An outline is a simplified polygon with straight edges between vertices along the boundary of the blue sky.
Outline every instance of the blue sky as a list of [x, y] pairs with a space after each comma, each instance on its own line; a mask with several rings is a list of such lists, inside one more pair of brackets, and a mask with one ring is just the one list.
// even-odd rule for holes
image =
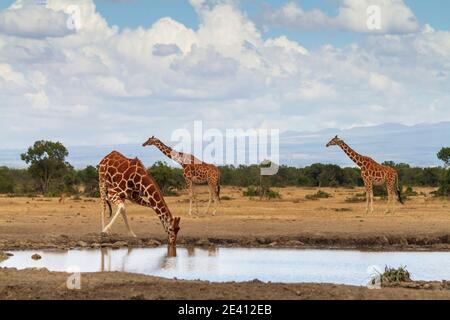
[[[273, 128], [281, 130], [314, 131], [330, 128], [343, 129], [389, 123], [409, 125], [425, 122], [450, 121], [450, 19], [446, 16], [450, 11], [450, 1], [396, 0], [310, 0], [296, 1], [266, 0], [170, 0], [160, 1], [128, 0], [47, 0], [47, 6], [28, 5], [35, 0], [2, 0], [0, 4], [0, 93], [1, 101], [0, 136], [11, 137], [0, 141], [0, 148], [26, 146], [38, 139], [60, 140], [68, 145], [104, 145], [120, 143], [132, 143], [146, 139], [149, 133], [168, 138], [178, 128], [190, 128], [194, 121], [202, 121], [205, 127], [223, 130], [230, 128]], [[382, 24], [375, 31], [367, 27], [367, 9], [374, 4], [380, 8]], [[74, 5], [81, 10], [75, 26], [68, 12]]]
[[[126, 1], [94, 0], [98, 11], [105, 17], [109, 24], [125, 28], [148, 27], [161, 18], [168, 16], [193, 29], [197, 29], [199, 22], [198, 16], [187, 0], [132, 0]], [[263, 33], [264, 37], [272, 37], [286, 34], [290, 38], [300, 42], [305, 46], [310, 48], [320, 46], [326, 43], [338, 46], [342, 46], [359, 39], [359, 35], [351, 32], [339, 32], [331, 30], [324, 31], [320, 30], [309, 31], [275, 27]], [[442, 0], [405, 0], [405, 2], [412, 10], [421, 24], [428, 23], [436, 29], [450, 30], [450, 19], [448, 15], [450, 11], [450, 1]], [[240, 0], [239, 5], [242, 10], [251, 17], [256, 17], [266, 5], [274, 8], [278, 8], [292, 1], [280, 0]], [[319, 9], [333, 17], [337, 12], [336, 0], [295, 0], [291, 2], [299, 3], [305, 10]], [[8, 7], [15, 0], [1, 0], [0, 9]]]

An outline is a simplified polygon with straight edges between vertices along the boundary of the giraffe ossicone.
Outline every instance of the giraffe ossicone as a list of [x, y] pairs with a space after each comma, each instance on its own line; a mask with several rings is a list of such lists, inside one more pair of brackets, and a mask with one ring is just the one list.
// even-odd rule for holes
[[[118, 216], [122, 215], [128, 231], [132, 236], [136, 237], [129, 224], [126, 213], [125, 202], [127, 200], [140, 205], [152, 208], [158, 216], [165, 230], [168, 235], [169, 245], [176, 245], [177, 235], [180, 229], [179, 225], [180, 221], [180, 217], [173, 217], [156, 182], [147, 171], [141, 161], [138, 158], [132, 159], [127, 158], [117, 151], [113, 151], [102, 159], [99, 165], [99, 184], [102, 207], [102, 232], [108, 233]], [[104, 220], [105, 213], [109, 207], [110, 217], [112, 212], [111, 203], [118, 207], [117, 211], [107, 226], [105, 226]]]
[[360, 155], [356, 152], [341, 139], [337, 135], [327, 143], [326, 147], [328, 147], [336, 145], [340, 147], [347, 155], [361, 170], [361, 174], [366, 190], [366, 213], [373, 213], [374, 209], [373, 208], [373, 185], [382, 185], [386, 184], [388, 195], [388, 206], [386, 212], [395, 212], [395, 194], [397, 194], [399, 202], [403, 204], [399, 182], [398, 173], [394, 168], [377, 163], [376, 161], [369, 157]]

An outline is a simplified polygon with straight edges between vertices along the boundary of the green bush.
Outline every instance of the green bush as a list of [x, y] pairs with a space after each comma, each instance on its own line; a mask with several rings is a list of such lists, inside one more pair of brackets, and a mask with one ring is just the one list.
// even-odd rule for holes
[[260, 196], [260, 193], [259, 188], [258, 188], [254, 186], [250, 186], [245, 190], [243, 192], [243, 196], [250, 197], [255, 197]]
[[408, 186], [404, 192], [401, 194], [406, 197], [418, 196], [419, 195], [416, 191], [415, 192], [411, 186]]
[[[410, 282], [411, 280], [409, 271], [406, 268], [406, 266], [402, 266], [398, 268], [393, 268], [386, 266], [385, 265], [385, 270], [381, 275], [377, 275], [380, 277], [381, 284], [396, 284], [404, 282]], [[374, 284], [375, 280], [376, 279], [372, 279], [372, 284]]]
[[257, 197], [264, 198], [269, 200], [274, 199], [280, 199], [282, 195], [278, 192], [270, 189], [271, 188], [266, 188], [261, 192], [259, 187], [251, 186], [250, 186], [245, 190], [243, 192], [243, 196], [250, 197]]
[[304, 197], [308, 200], [315, 200], [324, 199], [332, 197], [331, 194], [328, 193], [321, 190], [320, 190], [315, 193], [316, 194], [307, 195]]
[[149, 172], [159, 186], [164, 195], [170, 195], [174, 196], [179, 194], [176, 191], [186, 187], [184, 176], [183, 178], [183, 172], [181, 168], [173, 168], [169, 166], [165, 162], [157, 161], [153, 166], [149, 168]]
[[439, 189], [432, 193], [432, 194], [437, 197], [449, 197], [450, 195], [450, 170], [446, 170], [445, 175], [444, 173], [441, 179], [440, 178]]

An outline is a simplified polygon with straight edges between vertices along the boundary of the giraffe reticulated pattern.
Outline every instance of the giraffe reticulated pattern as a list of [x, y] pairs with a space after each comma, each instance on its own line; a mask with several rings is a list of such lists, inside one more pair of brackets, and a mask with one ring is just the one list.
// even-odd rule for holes
[[366, 156], [363, 156], [356, 152], [342, 140], [335, 136], [326, 146], [338, 145], [347, 155], [361, 170], [361, 174], [366, 190], [366, 211], [372, 213], [373, 211], [373, 185], [386, 185], [388, 196], [388, 205], [387, 212], [395, 212], [395, 194], [397, 193], [399, 201], [403, 204], [401, 197], [401, 192], [399, 188], [397, 171], [394, 168], [380, 164], [371, 158]]
[[[103, 207], [102, 216], [102, 223], [103, 231], [107, 232], [110, 228], [119, 214], [122, 214], [126, 225], [130, 233], [134, 235], [129, 225], [125, 211], [125, 201], [128, 200], [134, 203], [152, 208], [158, 216], [169, 238], [169, 243], [174, 244], [176, 240], [177, 233], [179, 229], [179, 218], [173, 218], [171, 213], [157, 184], [148, 172], [145, 167], [139, 159], [128, 159], [117, 151], [113, 151], [101, 160], [99, 167], [99, 179], [100, 193]], [[110, 204], [111, 203], [119, 207], [118, 211], [108, 226], [104, 227], [104, 214]]]
[[205, 213], [207, 214], [211, 204], [214, 200], [214, 208], [213, 215], [215, 215], [220, 199], [220, 172], [217, 166], [210, 164], [204, 162], [192, 155], [181, 152], [177, 152], [154, 137], [150, 137], [143, 145], [155, 145], [162, 153], [182, 166], [183, 170], [183, 174], [189, 194], [190, 202], [189, 214], [192, 214], [192, 205], [194, 201], [198, 212], [197, 204], [194, 192], [194, 184], [202, 184], [206, 183], [208, 185], [210, 197]]

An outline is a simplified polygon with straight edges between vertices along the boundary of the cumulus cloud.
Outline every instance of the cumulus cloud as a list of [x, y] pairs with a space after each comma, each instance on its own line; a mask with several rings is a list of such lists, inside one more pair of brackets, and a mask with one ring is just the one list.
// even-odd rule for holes
[[0, 12], [0, 33], [17, 36], [32, 38], [53, 37], [61, 37], [70, 34], [72, 31], [67, 26], [68, 15], [61, 11], [56, 11], [37, 5], [29, 5], [27, 6], [17, 6]]
[[[119, 29], [110, 25], [96, 10], [92, 0], [48, 0], [44, 10], [49, 10], [56, 26], [67, 6], [76, 3], [80, 8], [81, 28], [53, 37], [52, 23], [40, 31], [41, 36], [0, 31], [0, 93], [2, 97], [0, 135], [9, 136], [14, 131], [14, 138], [0, 141], [0, 147], [30, 144], [38, 138], [57, 138], [72, 144], [93, 144], [140, 141], [150, 134], [170, 135], [170, 131], [197, 120], [203, 120], [207, 126], [222, 128], [274, 127], [282, 129], [313, 130], [327, 126], [346, 127], [356, 124], [391, 122], [412, 123], [426, 121], [450, 120], [446, 107], [450, 101], [448, 86], [450, 71], [450, 32], [434, 29], [427, 25], [416, 32], [366, 35], [358, 42], [339, 48], [327, 45], [314, 49], [310, 49], [284, 35], [265, 37], [252, 20], [232, 1], [191, 1], [199, 17], [199, 26], [194, 30], [169, 17], [162, 18], [149, 27]], [[27, 6], [23, 1], [17, 1], [8, 10], [25, 10], [30, 17], [17, 23], [33, 22], [36, 8]], [[307, 18], [310, 24], [322, 25], [329, 18], [317, 12]], [[287, 14], [309, 15], [309, 11], [290, 10]], [[390, 1], [400, 8], [404, 5], [402, 1]], [[390, 30], [407, 30], [391, 24]], [[350, 23], [348, 28], [357, 30], [356, 26]], [[353, 8], [351, 0], [345, 10]], [[42, 13], [37, 9], [36, 17]]]
[[[297, 2], [290, 2], [278, 9], [274, 10], [267, 10], [262, 19], [263, 23], [299, 29], [331, 29], [364, 33], [409, 33], [418, 31], [419, 27], [419, 23], [410, 8], [401, 0], [338, 0], [338, 12], [337, 16], [330, 16], [318, 9], [304, 10]], [[375, 27], [370, 27], [370, 17], [380, 18], [380, 24]]]
[[182, 53], [180, 48], [175, 44], [155, 44], [153, 47], [153, 52], [152, 50], [153, 55], [158, 56], [164, 56], [177, 55]]

